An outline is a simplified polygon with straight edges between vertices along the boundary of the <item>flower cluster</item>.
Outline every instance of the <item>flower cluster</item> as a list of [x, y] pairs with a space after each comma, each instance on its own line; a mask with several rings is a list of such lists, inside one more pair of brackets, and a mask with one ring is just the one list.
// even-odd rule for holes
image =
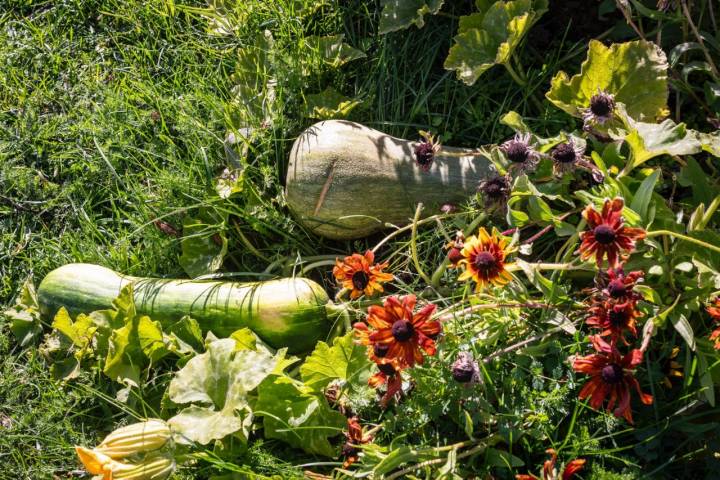
[[386, 298], [382, 306], [373, 305], [368, 308], [367, 323], [359, 322], [354, 325], [355, 334], [359, 343], [367, 346], [368, 356], [378, 367], [379, 371], [369, 379], [369, 383], [374, 389], [387, 384], [386, 393], [381, 402], [384, 407], [402, 388], [401, 371], [424, 362], [424, 354], [432, 356], [436, 354], [436, 340], [442, 330], [440, 322], [431, 318], [436, 308], [434, 304], [429, 304], [415, 311], [417, 301], [415, 295], [407, 295], [402, 297], [391, 296]]
[[[706, 310], [709, 314], [716, 322], [720, 322], [720, 296], [714, 300], [713, 304], [707, 307]], [[720, 326], [711, 333], [709, 339], [714, 342], [714, 348], [720, 350]]]
[[[590, 399], [591, 408], [599, 409], [608, 398], [606, 410], [633, 423], [630, 390], [635, 388], [644, 404], [652, 403], [652, 396], [641, 391], [638, 381], [634, 378], [634, 370], [642, 361], [643, 353], [642, 349], [633, 349], [623, 355], [618, 348], [618, 342], [628, 346], [625, 334], [637, 335], [636, 321], [643, 316], [638, 309], [638, 302], [641, 297], [634, 289], [636, 284], [644, 278], [643, 271], [635, 271], [625, 274], [623, 263], [619, 262], [621, 250], [630, 254], [635, 249], [635, 240], [645, 238], [645, 231], [638, 228], [625, 227], [622, 212], [624, 202], [620, 197], [613, 200], [606, 200], [600, 214], [590, 205], [584, 210], [583, 215], [590, 229], [581, 233], [580, 257], [584, 260], [594, 257], [599, 268], [607, 258], [608, 267], [593, 291], [587, 324], [599, 330], [599, 334], [590, 337], [595, 353], [585, 356], [576, 357], [573, 362], [573, 368], [576, 372], [588, 374], [590, 378], [580, 391], [579, 399]], [[608, 342], [602, 337], [608, 337]]]
[[544, 462], [541, 478], [531, 474], [521, 474], [515, 476], [516, 480], [556, 480], [560, 479], [565, 480], [569, 480], [574, 477], [574, 475], [584, 467], [586, 461], [583, 459], [575, 459], [567, 463], [560, 476], [558, 476], [558, 472], [555, 466], [557, 459], [557, 452], [553, 449], [549, 449], [545, 452], [551, 455], [550, 459]]

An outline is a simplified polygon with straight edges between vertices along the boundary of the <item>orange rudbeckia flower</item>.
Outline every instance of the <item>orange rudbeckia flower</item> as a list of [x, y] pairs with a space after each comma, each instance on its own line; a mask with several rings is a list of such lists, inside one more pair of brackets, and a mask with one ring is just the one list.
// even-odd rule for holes
[[442, 330], [440, 322], [430, 319], [436, 308], [434, 304], [429, 304], [414, 312], [417, 298], [413, 295], [407, 295], [403, 297], [392, 296], [385, 299], [383, 306], [374, 305], [368, 308], [367, 322], [372, 329], [368, 329], [367, 325], [359, 322], [354, 327], [360, 344], [368, 345], [371, 349], [369, 355], [372, 360], [380, 364], [387, 364], [394, 363], [401, 369], [424, 363], [423, 351], [428, 355], [434, 355], [436, 351], [435, 340]]
[[355, 299], [363, 294], [370, 296], [377, 292], [383, 292], [382, 283], [390, 281], [394, 278], [392, 274], [381, 272], [388, 266], [388, 262], [374, 264], [374, 254], [370, 249], [363, 255], [356, 253], [346, 257], [341, 261], [336, 258], [336, 264], [333, 269], [333, 274], [335, 278], [345, 289], [349, 290], [351, 299]]
[[495, 229], [491, 236], [485, 228], [480, 228], [478, 236], [471, 236], [465, 240], [461, 253], [463, 258], [457, 263], [464, 268], [464, 272], [459, 276], [458, 280], [464, 280], [473, 279], [476, 283], [476, 290], [481, 291], [485, 286], [490, 284], [500, 286], [507, 284], [512, 278], [507, 268], [510, 265], [505, 263], [506, 257], [513, 251], [508, 246], [510, 239], [499, 234]]
[[600, 266], [606, 257], [610, 267], [615, 267], [618, 263], [620, 251], [632, 252], [635, 248], [635, 241], [646, 237], [646, 232], [641, 228], [633, 228], [624, 226], [624, 220], [622, 216], [622, 210], [624, 206], [623, 198], [617, 198], [613, 200], [606, 200], [600, 213], [596, 211], [592, 205], [587, 206], [583, 212], [583, 216], [586, 220], [590, 229], [580, 234], [581, 244], [579, 250], [582, 260], [588, 260], [594, 256], [598, 266]]
[[516, 475], [516, 480], [557, 480], [561, 478], [563, 480], [569, 480], [573, 478], [575, 474], [584, 467], [586, 460], [584, 459], [575, 459], [567, 463], [560, 477], [558, 476], [558, 472], [555, 466], [557, 459], [557, 452], [553, 449], [549, 449], [545, 452], [551, 455], [550, 459], [545, 461], [543, 467], [542, 476], [541, 478], [531, 474], [526, 474]]
[[612, 412], [617, 417], [623, 417], [632, 425], [633, 421], [630, 403], [631, 399], [630, 389], [634, 388], [639, 394], [641, 402], [647, 405], [652, 404], [653, 400], [652, 395], [643, 393], [637, 380], [634, 376], [633, 371], [642, 361], [643, 353], [640, 349], [635, 349], [624, 355], [620, 354], [615, 346], [607, 343], [598, 336], [591, 336], [592, 343], [597, 353], [575, 358], [572, 368], [577, 372], [589, 374], [591, 378], [586, 382], [579, 394], [581, 401], [590, 397], [590, 406], [595, 409], [599, 409], [608, 396], [607, 412]]

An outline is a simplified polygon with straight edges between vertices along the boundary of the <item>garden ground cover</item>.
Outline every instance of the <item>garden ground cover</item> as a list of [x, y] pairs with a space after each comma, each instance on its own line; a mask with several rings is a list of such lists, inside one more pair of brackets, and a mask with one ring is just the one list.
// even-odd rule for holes
[[[540, 137], [577, 129], [576, 121], [544, 98], [557, 71], [578, 72], [592, 38], [600, 36], [605, 42], [635, 40], [637, 35], [617, 11], [600, 2], [552, 2], [517, 54], [525, 85], [520, 87], [503, 67], [496, 65], [469, 87], [443, 66], [461, 17], [475, 10], [474, 2], [449, 2], [438, 15], [427, 15], [424, 26], [378, 35], [381, 6], [372, 2], [252, 1], [230, 15], [219, 1], [213, 17], [202, 2], [81, 0], [35, 2], [12, 0], [0, 7], [0, 306], [9, 308], [28, 277], [38, 283], [50, 270], [69, 262], [97, 263], [130, 275], [185, 277], [197, 257], [206, 268], [216, 250], [207, 241], [183, 243], [183, 227], [200, 218], [201, 237], [228, 248], [220, 272], [239, 280], [256, 280], [268, 275], [290, 275], [322, 256], [308, 275], [334, 293], [337, 289], [331, 273], [333, 259], [374, 247], [384, 236], [337, 243], [306, 232], [289, 214], [282, 193], [289, 150], [297, 134], [320, 117], [339, 114], [400, 138], [418, 139], [420, 130], [439, 133], [442, 144], [470, 147], [502, 143], [514, 133], [500, 118], [516, 110]], [[533, 435], [500, 448], [471, 467], [480, 478], [510, 478], [517, 473], [538, 472], [550, 445], [540, 440], [544, 435], [563, 447], [564, 462], [579, 456], [590, 460], [582, 478], [710, 478], [717, 465], [717, 409], [705, 403], [691, 418], [677, 416], [703, 388], [689, 373], [699, 360], [682, 349], [687, 381], [660, 395], [665, 403], [644, 410], [636, 430], [609, 415], [599, 415], [577, 399], [580, 378], [565, 382], [570, 370], [563, 362], [569, 354], [581, 354], [582, 336], [567, 343], [550, 342], [536, 352], [513, 357], [497, 368], [500, 404], [507, 419], [530, 417]], [[73, 478], [83, 475], [72, 446], [92, 444], [128, 418], [157, 416], [173, 368], [169, 362], [126, 402], [100, 369], [81, 370], [71, 381], [59, 382], [51, 371], [47, 344], [35, 340], [21, 346], [5, 321], [0, 334], [0, 478]], [[478, 417], [463, 426], [445, 419], [448, 399], [459, 402], [464, 390], [448, 388], [437, 396], [437, 376], [450, 383], [450, 371], [438, 365], [415, 373], [413, 394], [384, 413], [370, 405], [368, 396], [355, 399], [372, 422], [385, 423], [377, 439], [387, 445], [416, 430], [415, 446], [435, 447], [473, 437], [472, 424], [491, 425]], [[284, 442], [255, 435], [247, 445], [229, 443], [223, 451], [204, 447], [203, 456], [179, 469], [175, 478], [203, 478], [235, 472], [237, 479], [258, 475], [302, 478], [304, 469], [327, 473], [342, 460], [306, 454]], [[397, 236], [380, 251], [398, 281], [389, 293], [422, 293], [425, 286], [412, 256], [409, 236]], [[718, 191], [712, 161], [702, 158], [700, 177], [709, 177], [706, 195], [692, 191], [687, 171], [661, 162], [663, 177], [656, 190], [662, 195], [710, 202]], [[673, 117], [699, 130], [709, 131], [707, 105], [678, 83], [670, 95]], [[416, 240], [422, 269], [431, 273], [446, 254], [436, 231], [422, 228]], [[316, 37], [336, 35], [363, 55], [333, 66], [312, 43]], [[663, 366], [684, 338], [670, 328], [655, 358], [657, 366], [645, 365], [657, 379], [644, 381], [658, 397]], [[272, 33], [272, 61], [247, 63], [257, 45], [270, 45], [266, 32]], [[552, 257], [557, 244], [544, 238], [532, 247], [535, 258]], [[523, 422], [500, 422], [506, 439], [520, 432]], [[326, 92], [329, 87], [347, 97], [346, 112]], [[669, 53], [682, 40], [666, 36], [662, 47]], [[437, 478], [436, 470], [419, 470], [418, 477]], [[246, 147], [227, 138], [252, 136]], [[591, 183], [587, 174], [578, 180], [577, 190]], [[465, 207], [473, 215], [481, 210], [477, 201]], [[500, 220], [486, 225], [510, 228]]]

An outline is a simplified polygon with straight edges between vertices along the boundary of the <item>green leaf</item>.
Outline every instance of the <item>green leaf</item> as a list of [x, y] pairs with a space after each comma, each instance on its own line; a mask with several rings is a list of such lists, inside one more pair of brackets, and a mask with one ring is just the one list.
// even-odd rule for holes
[[685, 123], [675, 124], [671, 119], [667, 119], [660, 123], [648, 123], [636, 121], [623, 110], [623, 105], [617, 105], [616, 112], [625, 125], [626, 132], [611, 131], [611, 136], [617, 140], [624, 139], [630, 149], [630, 160], [624, 170], [625, 174], [656, 156], [665, 155], [689, 155], [701, 152], [700, 143], [692, 132], [686, 128]]
[[581, 109], [589, 107], [590, 98], [601, 90], [616, 96], [614, 101], [626, 104], [628, 113], [632, 118], [653, 120], [657, 117], [665, 117], [668, 92], [667, 77], [667, 60], [662, 50], [652, 42], [642, 41], [635, 41], [611, 45], [607, 47], [597, 40], [590, 40], [587, 60], [582, 64], [580, 73], [570, 78], [562, 70], [552, 79], [550, 91], [545, 96], [555, 105], [575, 117], [582, 117]]
[[254, 332], [248, 328], [242, 328], [232, 333], [229, 337], [236, 341], [236, 350], [257, 350], [257, 343], [258, 339]]
[[494, 3], [489, 9], [460, 18], [458, 31], [444, 65], [446, 70], [456, 70], [458, 78], [468, 85], [473, 85], [485, 71], [497, 64], [507, 64], [513, 52], [527, 32], [547, 9], [547, 0], [517, 0], [505, 2], [501, 0]]
[[55, 316], [52, 325], [56, 330], [71, 342], [75, 348], [75, 357], [79, 363], [87, 354], [92, 353], [92, 340], [98, 328], [95, 324], [94, 320], [90, 316], [83, 314], [79, 314], [73, 322], [67, 310], [62, 306]]
[[322, 60], [326, 63], [334, 67], [338, 67], [354, 60], [366, 57], [365, 53], [351, 46], [344, 42], [344, 34], [340, 34], [329, 36], [309, 36], [304, 39], [306, 46], [311, 49], [318, 52]]
[[704, 203], [705, 205], [709, 205], [717, 193], [717, 189], [712, 186], [708, 180], [710, 176], [702, 168], [694, 158], [690, 157], [686, 159], [686, 165], [683, 166], [678, 177], [678, 182], [681, 186], [691, 188], [693, 201], [696, 204]]
[[180, 404], [192, 403], [196, 405], [185, 408], [167, 422], [187, 439], [204, 445], [232, 434], [246, 442], [253, 417], [253, 413], [247, 397], [274, 369], [279, 360], [284, 357], [284, 349], [275, 356], [265, 351], [237, 350], [235, 339], [221, 339], [210, 343], [206, 353], [194, 357], [180, 370], [176, 373], [170, 384], [168, 391], [169, 398], [174, 402]]
[[203, 275], [216, 272], [221, 267], [228, 249], [228, 242], [223, 232], [216, 229], [211, 222], [214, 220], [204, 216], [200, 218], [185, 218], [183, 224], [183, 237], [181, 243], [182, 254], [179, 260], [180, 265], [190, 277], [194, 278]]
[[383, 34], [407, 28], [414, 24], [419, 28], [424, 27], [424, 17], [427, 13], [433, 15], [438, 13], [445, 0], [382, 0], [383, 9], [381, 15], [379, 26], [379, 33]]
[[705, 133], [697, 132], [695, 133], [701, 145], [702, 150], [711, 154], [716, 157], [720, 157], [720, 130], [709, 134]]
[[262, 124], [271, 124], [275, 114], [275, 88], [276, 82], [272, 60], [274, 41], [271, 32], [266, 30], [256, 36], [254, 43], [238, 50], [238, 60], [236, 64], [236, 69], [231, 78], [234, 85], [232, 89], [232, 99], [229, 105], [229, 112], [234, 129], [249, 128], [259, 128]]
[[360, 383], [357, 378], [363, 373], [369, 370], [370, 364], [366, 356], [366, 348], [354, 342], [354, 333], [351, 331], [342, 337], [334, 339], [332, 348], [324, 342], [320, 341], [300, 369], [301, 378], [306, 385], [319, 393], [332, 381], [338, 379], [349, 382], [350, 386]]
[[661, 171], [660, 169], [655, 169], [653, 173], [646, 177], [640, 185], [634, 195], [631, 203], [630, 208], [638, 214], [643, 220], [644, 225], [649, 224], [648, 215], [648, 211], [655, 185], [660, 177]]
[[29, 277], [24, 283], [19, 292], [12, 307], [4, 311], [2, 314], [10, 320], [10, 328], [16, 340], [21, 347], [26, 347], [34, 343], [39, 339], [42, 334], [42, 326], [39, 306], [34, 286]]
[[315, 94], [310, 94], [306, 95], [306, 104], [305, 106], [306, 114], [309, 118], [322, 119], [345, 118], [356, 107], [363, 102], [346, 97], [331, 87], [327, 87], [323, 92]]
[[670, 318], [672, 322], [674, 327], [685, 341], [691, 350], [695, 350], [696, 348], [693, 329], [687, 319], [683, 314], [679, 314], [675, 315], [671, 315]]
[[176, 322], [165, 327], [166, 332], [165, 339], [166, 345], [168, 345], [170, 350], [182, 354], [195, 354], [204, 350], [203, 334], [199, 324], [196, 320], [188, 316], [185, 316]]
[[346, 418], [338, 412], [330, 409], [324, 396], [316, 392], [309, 387], [286, 376], [273, 376], [264, 381], [258, 388], [258, 399], [255, 407], [257, 414], [263, 416], [264, 434], [266, 438], [274, 438], [282, 440], [309, 453], [333, 457], [339, 453], [327, 439], [339, 435], [346, 424]]

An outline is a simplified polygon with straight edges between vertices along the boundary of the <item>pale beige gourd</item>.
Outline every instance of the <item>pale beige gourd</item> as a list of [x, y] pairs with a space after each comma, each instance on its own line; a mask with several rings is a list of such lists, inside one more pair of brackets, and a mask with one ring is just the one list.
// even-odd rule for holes
[[425, 172], [415, 163], [414, 148], [418, 142], [399, 139], [354, 122], [339, 120], [330, 120], [317, 123], [305, 130], [296, 140], [291, 151], [286, 181], [286, 198], [291, 211], [304, 226], [318, 235], [333, 239], [354, 239], [363, 237], [384, 229], [389, 225], [405, 225], [411, 222], [418, 202], [424, 204], [423, 216], [428, 216], [439, 212], [442, 205], [448, 203], [460, 204], [476, 193], [479, 182], [495, 174], [495, 169], [486, 157], [466, 155], [470, 150], [443, 146], [435, 158], [430, 170]]

